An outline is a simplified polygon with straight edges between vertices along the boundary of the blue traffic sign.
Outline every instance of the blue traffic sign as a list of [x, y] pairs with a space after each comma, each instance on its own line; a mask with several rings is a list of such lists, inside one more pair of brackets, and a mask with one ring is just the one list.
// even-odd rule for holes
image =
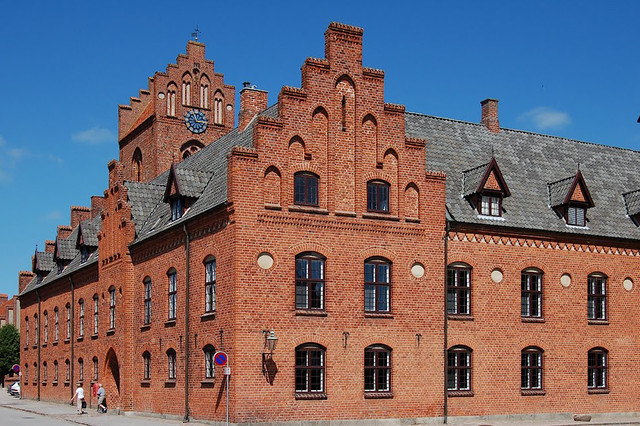
[[225, 352], [219, 351], [215, 353], [214, 358], [214, 364], [218, 366], [224, 366], [227, 364], [228, 360], [228, 356]]
[[18, 364], [14, 364], [12, 367], [12, 369], [15, 373], [19, 373], [20, 369], [20, 366]]

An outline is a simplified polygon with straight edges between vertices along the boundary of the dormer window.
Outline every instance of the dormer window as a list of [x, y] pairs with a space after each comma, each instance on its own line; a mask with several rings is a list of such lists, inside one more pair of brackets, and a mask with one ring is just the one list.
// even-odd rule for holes
[[469, 170], [463, 171], [463, 180], [462, 184], [463, 192], [463, 196], [467, 198], [471, 205], [475, 205], [476, 210], [480, 216], [496, 217], [502, 217], [503, 209], [503, 199], [510, 196], [510, 191], [494, 157], [490, 162]]
[[554, 208], [558, 215], [562, 217], [567, 225], [583, 227], [587, 226], [587, 218], [586, 213], [588, 208], [595, 207], [581, 172], [579, 170], [576, 175], [571, 177], [547, 184], [550, 207]]
[[64, 264], [62, 260], [59, 259], [56, 261], [57, 269], [58, 274], [62, 272], [64, 268]]
[[174, 221], [182, 217], [183, 213], [183, 202], [182, 197], [178, 196], [175, 196], [169, 200], [171, 208], [171, 220]]
[[88, 259], [89, 255], [89, 251], [86, 245], [82, 245], [80, 246], [81, 258], [81, 263], [85, 263]]

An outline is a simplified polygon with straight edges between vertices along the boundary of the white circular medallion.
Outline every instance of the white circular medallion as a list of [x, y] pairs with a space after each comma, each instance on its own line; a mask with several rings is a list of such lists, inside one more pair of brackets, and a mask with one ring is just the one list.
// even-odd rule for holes
[[158, 94], [158, 98], [160, 99], [164, 99], [165, 98], [165, 94], [163, 92], [159, 92]]
[[259, 267], [266, 270], [266, 269], [270, 269], [273, 265], [274, 261], [272, 256], [268, 253], [264, 252], [259, 255], [257, 261]]
[[623, 286], [625, 290], [630, 291], [632, 290], [633, 286], [633, 280], [630, 278], [626, 278], [623, 282]]
[[229, 103], [226, 107], [227, 111], [231, 111], [233, 108], [234, 107], [230, 104]]
[[570, 275], [565, 273], [565, 274], [562, 275], [560, 279], [560, 282], [563, 287], [569, 287], [571, 283], [571, 277]]
[[421, 278], [424, 276], [425, 270], [424, 266], [421, 263], [417, 262], [412, 265], [411, 270], [411, 274], [416, 278]]
[[496, 283], [500, 283], [503, 279], [503, 273], [500, 269], [496, 268], [491, 273], [491, 279]]

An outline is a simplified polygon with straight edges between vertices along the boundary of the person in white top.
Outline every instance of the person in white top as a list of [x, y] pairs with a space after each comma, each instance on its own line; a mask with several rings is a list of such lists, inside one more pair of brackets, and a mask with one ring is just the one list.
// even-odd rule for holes
[[84, 414], [82, 403], [84, 400], [84, 390], [79, 382], [74, 395], [71, 399], [72, 403], [74, 399], [77, 399], [77, 413], [80, 414]]

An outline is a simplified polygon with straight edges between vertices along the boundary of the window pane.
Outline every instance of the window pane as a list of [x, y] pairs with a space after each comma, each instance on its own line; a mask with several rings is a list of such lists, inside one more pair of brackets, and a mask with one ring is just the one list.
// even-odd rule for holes
[[377, 282], [385, 283], [389, 283], [390, 282], [389, 273], [390, 269], [388, 264], [378, 264], [378, 271]]
[[313, 369], [309, 371], [309, 376], [310, 374], [309, 381], [310, 391], [313, 392], [317, 392], [322, 391], [322, 384], [323, 386], [322, 379], [322, 370], [318, 369]]
[[376, 370], [372, 369], [365, 369], [364, 376], [365, 387], [365, 391], [375, 391], [374, 371]]
[[312, 289], [309, 306], [311, 308], [318, 309], [322, 308], [323, 304], [323, 283], [314, 283], [311, 285]]
[[378, 310], [381, 311], [388, 311], [389, 309], [389, 287], [384, 285], [379, 285], [378, 287], [377, 285], [378, 295]]
[[311, 278], [314, 279], [323, 279], [323, 267], [324, 261], [322, 260], [312, 260], [311, 263]]
[[307, 269], [308, 265], [308, 261], [305, 259], [296, 259], [296, 277], [299, 278], [307, 278], [308, 276]]
[[375, 281], [375, 264], [367, 263], [365, 265], [365, 282], [369, 282], [370, 283]]
[[300, 392], [304, 392], [308, 391], [307, 386], [307, 371], [309, 370], [303, 369], [297, 369], [296, 372], [296, 391]]
[[374, 311], [375, 309], [375, 286], [371, 285], [365, 285], [365, 310], [370, 311]]
[[308, 288], [306, 282], [300, 282], [300, 281], [296, 283], [296, 307], [301, 309], [308, 308], [308, 303], [307, 305], [308, 297]]

